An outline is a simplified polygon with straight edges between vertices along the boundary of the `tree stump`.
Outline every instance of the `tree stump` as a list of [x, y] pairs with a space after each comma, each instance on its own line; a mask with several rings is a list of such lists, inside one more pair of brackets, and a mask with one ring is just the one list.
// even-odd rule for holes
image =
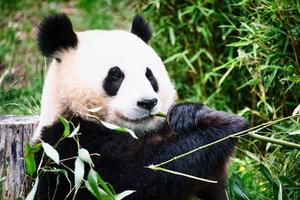
[[25, 152], [25, 144], [29, 142], [29, 139], [32, 134], [37, 126], [38, 118], [37, 116], [0, 116], [0, 199], [9, 200], [14, 200], [19, 197], [24, 197], [30, 188], [25, 171], [25, 164], [24, 160]]

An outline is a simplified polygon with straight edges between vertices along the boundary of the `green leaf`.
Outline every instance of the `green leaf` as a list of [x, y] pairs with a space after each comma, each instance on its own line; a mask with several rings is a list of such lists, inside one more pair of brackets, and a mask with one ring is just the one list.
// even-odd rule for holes
[[26, 170], [27, 174], [31, 176], [35, 173], [36, 169], [36, 163], [34, 155], [29, 155], [31, 156], [25, 156], [25, 160]]
[[276, 196], [278, 200], [282, 200], [283, 198], [283, 188], [281, 183], [278, 177], [275, 177], [271, 172], [265, 165], [261, 163], [259, 168], [262, 173], [267, 179], [271, 184], [273, 187], [273, 191], [274, 199]]
[[138, 139], [138, 138], [134, 132], [134, 131], [131, 130], [127, 128], [120, 128], [122, 127], [118, 128], [114, 129], [114, 130], [122, 132], [126, 132], [130, 134], [133, 138]]
[[185, 51], [178, 53], [175, 54], [169, 57], [162, 62], [165, 64], [166, 64], [170, 62], [176, 60], [174, 59], [183, 58], [181, 57], [189, 52], [186, 50]]
[[78, 134], [80, 128], [80, 124], [78, 124], [78, 126], [73, 130], [71, 134], [66, 137], [71, 138]]
[[195, 68], [187, 57], [188, 56], [184, 55], [182, 57], [184, 61], [185, 61], [188, 66], [192, 71], [194, 74], [197, 74], [197, 72]]
[[55, 163], [59, 165], [59, 155], [57, 151], [50, 145], [48, 143], [42, 142], [42, 146], [44, 150], [44, 151], [48, 157], [52, 159]]
[[110, 129], [118, 131], [123, 132], [129, 133], [133, 138], [138, 139], [138, 138], [135, 133], [131, 130], [130, 129], [117, 126], [117, 125], [102, 121], [100, 122], [106, 127]]
[[97, 180], [100, 185], [109, 196], [114, 197], [114, 194], [106, 183], [100, 176], [97, 172], [93, 170], [94, 171], [97, 178]]
[[78, 151], [78, 155], [80, 159], [86, 162], [90, 165], [93, 165], [93, 163], [89, 153], [86, 149], [82, 148], [81, 147]]
[[225, 45], [228, 46], [238, 47], [241, 46], [246, 46], [253, 43], [253, 41], [238, 41], [240, 42], [235, 42]]
[[75, 167], [74, 171], [75, 187], [78, 189], [80, 186], [83, 179], [85, 170], [84, 167], [84, 163], [78, 156], [75, 161]]
[[128, 190], [124, 191], [116, 195], [115, 194], [115, 199], [118, 200], [120, 200], [126, 197], [135, 192], [135, 190]]
[[246, 150], [245, 149], [244, 153], [251, 158], [259, 163], [260, 161], [260, 160], [259, 156], [258, 156], [253, 153]]
[[255, 31], [249, 26], [245, 23], [243, 22], [241, 22], [242, 26], [243, 26], [249, 31], [253, 34], [255, 34]]
[[175, 37], [174, 31], [172, 27], [170, 25], [168, 28], [170, 40], [172, 45], [175, 45], [176, 40]]
[[84, 181], [85, 183], [86, 188], [93, 194], [93, 196], [99, 200], [101, 200], [101, 194], [98, 194], [91, 185], [88, 181]]
[[294, 76], [290, 76], [280, 79], [282, 80], [289, 81], [297, 83], [300, 83], [300, 75], [292, 75]]
[[86, 183], [87, 189], [98, 199], [111, 199], [110, 197], [105, 191], [98, 187], [98, 185], [97, 172], [95, 171], [91, 168], [88, 175], [88, 181]]
[[237, 200], [248, 200], [252, 199], [249, 194], [245, 190], [241, 180], [240, 177], [235, 174], [234, 174], [230, 177], [229, 181], [229, 185], [231, 193], [234, 195]]
[[39, 181], [39, 177], [37, 177], [33, 186], [31, 190], [27, 196], [25, 200], [33, 200], [35, 196], [37, 189], [37, 188]]
[[300, 114], [300, 103], [293, 111], [292, 116], [294, 116], [298, 114]]
[[222, 84], [227, 77], [235, 67], [235, 66], [233, 63], [232, 65], [224, 74], [221, 78], [218, 84], [218, 87], [221, 87]]
[[41, 143], [37, 143], [39, 144], [34, 144], [36, 145], [32, 146], [28, 144], [26, 144], [25, 149], [26, 152], [26, 148], [28, 152], [32, 153], [36, 153], [41, 149], [42, 145]]
[[298, 130], [292, 131], [287, 134], [291, 135], [299, 135], [300, 133], [300, 129]]
[[68, 137], [70, 134], [70, 125], [69, 121], [62, 117], [59, 117], [60, 120], [64, 127], [64, 129], [63, 136]]
[[25, 162], [26, 170], [27, 174], [31, 176], [35, 173], [36, 169], [36, 165], [35, 156], [34, 156], [36, 152], [38, 152], [41, 148], [41, 143], [40, 143], [33, 146], [31, 146], [28, 144], [25, 145]]

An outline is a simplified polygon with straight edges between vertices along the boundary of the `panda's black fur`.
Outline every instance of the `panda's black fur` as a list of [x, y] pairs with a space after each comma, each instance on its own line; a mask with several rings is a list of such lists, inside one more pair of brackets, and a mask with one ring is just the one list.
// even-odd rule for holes
[[[206, 107], [200, 104], [178, 104], [172, 108], [168, 114], [168, 121], [162, 129], [145, 135], [137, 140], [126, 134], [114, 131], [96, 123], [85, 120], [79, 117], [75, 117], [72, 121], [75, 125], [80, 124], [80, 131], [79, 139], [81, 146], [85, 148], [91, 153], [99, 153], [100, 157], [96, 156], [92, 156], [95, 167], [102, 177], [114, 187], [117, 192], [121, 192], [125, 190], [137, 190], [125, 199], [148, 200], [179, 200], [187, 198], [191, 194], [197, 194], [203, 199], [217, 200], [227, 199], [224, 192], [226, 173], [225, 166], [233, 150], [235, 143], [235, 139], [231, 138], [183, 158], [170, 163], [164, 166], [165, 168], [176, 171], [200, 177], [217, 180], [218, 184], [206, 183], [171, 174], [149, 170], [145, 166], [159, 163], [186, 152], [201, 146], [225, 137], [231, 134], [244, 130], [247, 126], [244, 120], [239, 116], [223, 112], [213, 111]], [[41, 177], [36, 199], [52, 199], [55, 190], [57, 177], [54, 174], [48, 173]], [[62, 135], [64, 129], [62, 124], [58, 122], [44, 129], [42, 137], [44, 141], [54, 145]], [[60, 159], [70, 158], [77, 155], [77, 145], [73, 139], [64, 139], [56, 148], [60, 155]], [[60, 180], [56, 192], [56, 199], [61, 199], [67, 195], [69, 191], [69, 184], [64, 176], [60, 176]], [[76, 199], [93, 199], [90, 193], [85, 189], [80, 189]], [[74, 170], [74, 160], [68, 160], [63, 163]], [[71, 172], [68, 177], [73, 181], [73, 175]]]
[[[155, 130], [150, 131], [137, 139], [127, 134], [109, 129], [99, 123], [87, 120], [79, 116], [75, 116], [69, 119], [75, 126], [80, 125], [79, 144], [92, 154], [97, 153], [101, 156], [92, 156], [95, 168], [102, 178], [113, 186], [117, 193], [127, 190], [137, 191], [125, 198], [129, 200], [185, 200], [194, 194], [203, 199], [212, 200], [221, 200], [226, 199], [225, 191], [226, 169], [229, 158], [234, 149], [236, 139], [230, 138], [167, 164], [161, 167], [195, 176], [218, 181], [217, 184], [207, 183], [168, 173], [150, 170], [144, 167], [153, 164], [157, 164], [194, 149], [248, 128], [247, 124], [243, 118], [236, 115], [212, 110], [206, 106], [198, 103], [185, 103], [175, 105], [169, 109], [165, 123]], [[65, 199], [70, 190], [70, 184], [62, 174], [59, 179], [55, 173], [46, 172], [39, 176], [39, 184], [35, 199]], [[77, 156], [77, 145], [74, 139], [67, 139], [61, 141], [56, 148], [64, 165], [74, 170], [74, 159], [66, 159]], [[42, 140], [54, 146], [64, 133], [64, 126], [59, 121], [42, 129]], [[55, 38], [42, 36], [39, 40], [41, 50], [44, 55], [51, 55], [55, 49], [60, 48], [58, 43], [62, 41], [58, 37], [56, 41], [41, 41]], [[133, 29], [146, 42], [150, 39], [148, 26], [139, 16]], [[76, 196], [77, 200], [94, 199], [91, 193], [85, 188], [80, 188]], [[61, 44], [63, 48], [76, 47], [74, 37], [73, 42]], [[47, 19], [50, 25], [55, 20], [62, 20], [69, 24], [63, 17]], [[74, 186], [74, 173], [69, 172], [68, 176]], [[47, 29], [47, 22], [43, 22], [40, 31]], [[52, 167], [65, 168], [61, 165], [51, 164]], [[72, 199], [73, 192], [67, 198]], [[143, 27], [137, 27], [139, 23]], [[86, 165], [86, 170], [90, 169]], [[143, 31], [144, 26], [147, 30]]]
[[53, 14], [43, 20], [41, 24], [39, 26], [37, 36], [39, 48], [41, 52], [43, 55], [48, 57], [55, 56], [54, 54], [62, 49], [75, 48], [76, 48], [78, 43], [78, 39], [74, 31], [73, 30], [72, 24], [69, 18], [64, 14]]
[[136, 15], [133, 21], [131, 29], [131, 32], [139, 37], [146, 43], [151, 39], [151, 30], [148, 24], [149, 23], [146, 23], [140, 15]]

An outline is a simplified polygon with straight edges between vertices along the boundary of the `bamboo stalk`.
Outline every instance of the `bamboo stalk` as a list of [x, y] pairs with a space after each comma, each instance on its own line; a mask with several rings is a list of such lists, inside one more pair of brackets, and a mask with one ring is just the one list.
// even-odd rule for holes
[[159, 167], [154, 165], [149, 165], [151, 166], [147, 166], [145, 167], [155, 171], [161, 171], [177, 175], [182, 176], [193, 179], [205, 182], [212, 183], [218, 183], [218, 181], [202, 178], [190, 175], [175, 171]]
[[253, 137], [253, 138], [265, 141], [272, 143], [281, 145], [291, 147], [300, 149], [300, 144], [298, 144], [286, 141], [273, 138], [268, 137], [253, 133], [249, 133], [249, 136]]
[[178, 156], [176, 156], [166, 161], [154, 165], [155, 167], [159, 167], [166, 164], [171, 162], [182, 158], [200, 150], [208, 147], [221, 142], [228, 139], [229, 138], [240, 136], [240, 135], [248, 133], [249, 135], [255, 138], [263, 140], [271, 143], [275, 141], [277, 143], [275, 144], [288, 145], [290, 147], [300, 148], [300, 145], [298, 144], [293, 143], [280, 140], [263, 136], [262, 136], [258, 138], [259, 135], [254, 133], [280, 122], [285, 120], [295, 118], [300, 116], [300, 114], [298, 115], [291, 116], [264, 123], [262, 124], [248, 129], [225, 137], [205, 145], [199, 147], [187, 152], [182, 154]]

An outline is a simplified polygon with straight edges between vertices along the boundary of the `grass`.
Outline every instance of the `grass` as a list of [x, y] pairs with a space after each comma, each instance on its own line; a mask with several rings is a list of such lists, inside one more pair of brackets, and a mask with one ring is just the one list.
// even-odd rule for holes
[[[154, 33], [151, 44], [162, 58], [176, 86], [181, 102], [192, 101], [203, 102], [216, 109], [238, 113], [247, 118], [252, 126], [291, 115], [300, 101], [300, 2], [296, 0], [225, 0], [221, 3], [217, 0], [208, 0], [164, 1], [160, 0], [148, 1], [118, 1], [114, 0], [98, 1], [81, 0], [77, 1], [22, 1], [0, 1], [0, 114], [39, 114], [39, 109], [41, 92], [46, 68], [45, 59], [38, 53], [35, 38], [35, 28], [43, 16], [55, 11], [63, 11], [70, 16], [76, 30], [122, 28], [129, 29], [130, 21], [137, 11], [149, 21]], [[246, 199], [244, 195], [254, 199], [278, 199], [278, 194], [282, 193], [283, 199], [300, 199], [300, 154], [299, 150], [269, 143], [243, 136], [230, 166], [228, 193], [231, 199]], [[297, 132], [300, 128], [299, 119], [283, 121], [258, 132], [258, 134], [300, 144], [300, 136]]]

